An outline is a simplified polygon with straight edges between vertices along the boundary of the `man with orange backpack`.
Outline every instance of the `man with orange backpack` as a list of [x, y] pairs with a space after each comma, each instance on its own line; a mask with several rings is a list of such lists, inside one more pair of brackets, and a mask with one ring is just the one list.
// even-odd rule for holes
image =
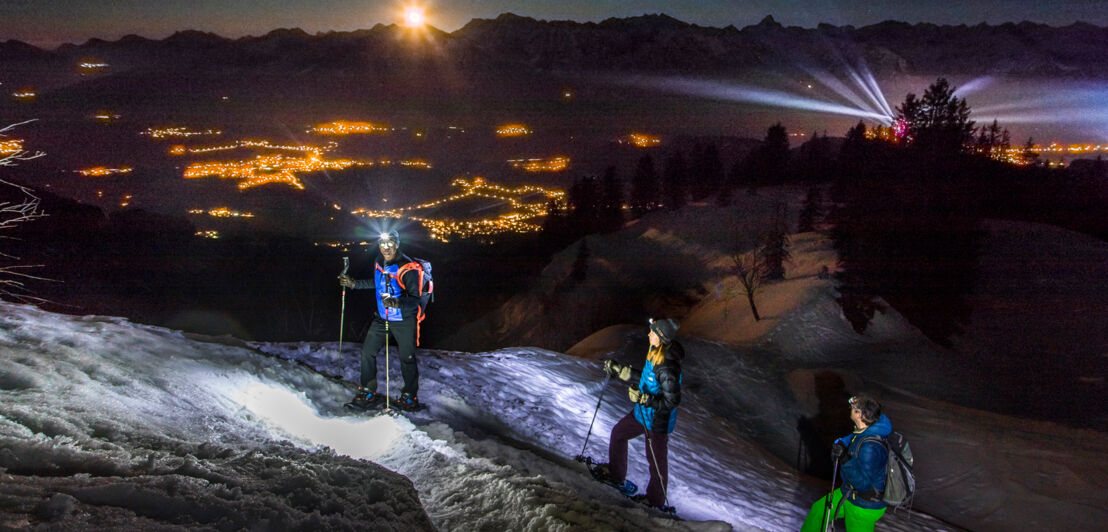
[[419, 373], [414, 351], [418, 343], [419, 323], [423, 317], [423, 306], [431, 290], [429, 262], [415, 260], [400, 252], [398, 232], [392, 231], [379, 236], [378, 247], [380, 253], [375, 262], [374, 280], [356, 280], [345, 274], [339, 277], [340, 284], [346, 288], [375, 290], [376, 311], [362, 348], [360, 363], [360, 385], [354, 397], [348, 405], [361, 409], [373, 409], [383, 407], [390, 400], [377, 392], [377, 353], [385, 346], [387, 355], [387, 337], [391, 333], [397, 345], [404, 385], [399, 397], [390, 401], [402, 410], [419, 410], [418, 391]]

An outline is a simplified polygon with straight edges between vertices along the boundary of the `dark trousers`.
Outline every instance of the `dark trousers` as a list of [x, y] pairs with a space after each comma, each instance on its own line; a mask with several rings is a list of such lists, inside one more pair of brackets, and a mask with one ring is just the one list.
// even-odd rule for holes
[[650, 472], [650, 480], [646, 491], [647, 501], [651, 506], [661, 508], [665, 502], [665, 489], [668, 484], [668, 433], [648, 431], [636, 420], [632, 411], [619, 421], [611, 430], [609, 449], [609, 465], [611, 477], [622, 483], [627, 473], [628, 441], [645, 433], [647, 439], [646, 456]]
[[[399, 359], [404, 382], [402, 392], [417, 396], [419, 374], [415, 356], [416, 319], [414, 318], [387, 322], [388, 331], [396, 341], [397, 348], [389, 351], [390, 364], [393, 359]], [[377, 354], [386, 343], [386, 321], [376, 316], [372, 322], [362, 347], [360, 385], [374, 391], [377, 386]]]

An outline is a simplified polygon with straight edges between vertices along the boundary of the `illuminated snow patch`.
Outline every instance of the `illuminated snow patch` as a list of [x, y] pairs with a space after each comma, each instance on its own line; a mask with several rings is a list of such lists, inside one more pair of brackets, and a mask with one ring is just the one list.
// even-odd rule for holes
[[238, 394], [237, 400], [250, 411], [287, 436], [309, 442], [314, 445], [329, 447], [338, 453], [361, 459], [376, 459], [387, 453], [407, 430], [395, 419], [387, 415], [370, 418], [344, 418], [322, 417], [308, 405], [303, 393], [294, 393], [286, 389], [262, 383], [256, 383], [246, 388]]

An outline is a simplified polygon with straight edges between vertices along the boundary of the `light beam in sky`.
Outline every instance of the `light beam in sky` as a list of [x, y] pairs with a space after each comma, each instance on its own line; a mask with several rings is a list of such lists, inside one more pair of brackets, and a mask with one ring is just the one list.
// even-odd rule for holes
[[799, 96], [785, 92], [737, 83], [670, 77], [646, 77], [644, 78], [622, 78], [614, 82], [627, 85], [648, 86], [661, 91], [726, 101], [757, 104], [761, 105], [866, 118], [885, 124], [892, 123], [889, 115], [871, 110]]

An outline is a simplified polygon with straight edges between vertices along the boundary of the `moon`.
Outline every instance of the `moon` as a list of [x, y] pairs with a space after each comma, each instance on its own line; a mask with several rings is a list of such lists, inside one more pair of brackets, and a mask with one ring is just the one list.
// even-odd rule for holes
[[403, 25], [410, 28], [418, 28], [424, 26], [426, 22], [426, 18], [425, 9], [421, 6], [410, 5], [404, 8], [403, 19]]

